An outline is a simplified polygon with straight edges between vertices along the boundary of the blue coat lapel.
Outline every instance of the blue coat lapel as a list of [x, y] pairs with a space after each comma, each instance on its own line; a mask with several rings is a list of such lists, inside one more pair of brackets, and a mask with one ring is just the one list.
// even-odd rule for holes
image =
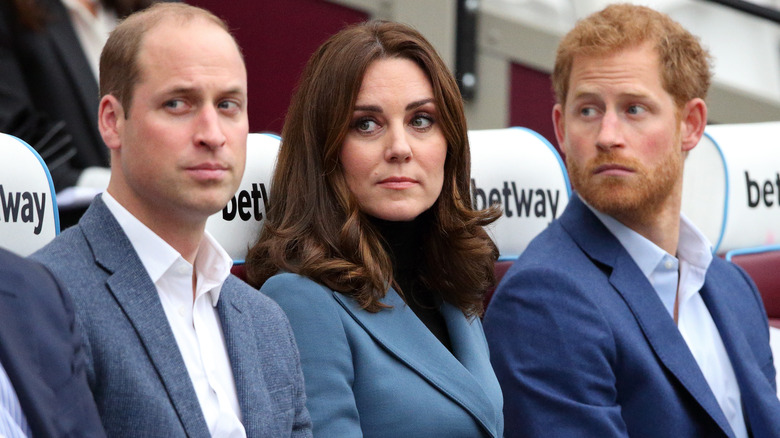
[[644, 275], [619, 242], [601, 222], [575, 194], [571, 199], [565, 214], [561, 218], [561, 224], [577, 244], [590, 257], [610, 271], [609, 280], [631, 310], [639, 326], [659, 360], [712, 418], [728, 436], [734, 436], [729, 424], [685, 341], [650, 283], [644, 279]]
[[97, 264], [108, 272], [107, 286], [133, 326], [165, 388], [189, 437], [208, 436], [208, 428], [182, 357], [162, 306], [155, 286], [146, 272], [132, 245], [113, 216], [100, 198], [96, 198], [92, 205], [81, 220], [81, 228], [92, 249]]
[[370, 313], [360, 308], [356, 301], [339, 293], [334, 293], [335, 298], [374, 340], [399, 360], [472, 415], [491, 436], [496, 436], [495, 419], [498, 413], [489, 407], [495, 406], [476, 377], [481, 378], [489, 364], [489, 358], [475, 347], [484, 345], [484, 340], [478, 337], [479, 327], [470, 323], [458, 309], [446, 303], [443, 303], [442, 312], [448, 328], [453, 350], [458, 357], [453, 356], [427, 328], [394, 290], [390, 289], [382, 302], [393, 307], [376, 313]]
[[743, 332], [737, 329], [740, 325], [735, 318], [727, 302], [711, 291], [724, 284], [720, 280], [708, 275], [701, 292], [702, 297], [717, 327], [732, 364], [740, 389], [746, 423], [753, 436], [780, 436], [780, 419], [776, 418], [776, 414], [780, 409], [780, 402], [774, 390], [768, 382], [766, 377], [759, 367], [759, 363], [748, 343]]

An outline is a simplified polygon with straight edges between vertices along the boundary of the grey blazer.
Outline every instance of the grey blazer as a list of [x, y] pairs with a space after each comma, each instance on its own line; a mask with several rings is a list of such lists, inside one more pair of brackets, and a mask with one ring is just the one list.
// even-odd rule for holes
[[[77, 225], [66, 230], [52, 242], [31, 256], [46, 265], [60, 279], [73, 298], [77, 317], [84, 329], [88, 361], [87, 377], [108, 436], [209, 437], [209, 432], [194, 390], [154, 285], [125, 234], [99, 195]], [[231, 275], [223, 286], [217, 307], [235, 380], [243, 423], [249, 437], [311, 436], [311, 422], [305, 403], [305, 394], [298, 353], [288, 321], [277, 304]]]

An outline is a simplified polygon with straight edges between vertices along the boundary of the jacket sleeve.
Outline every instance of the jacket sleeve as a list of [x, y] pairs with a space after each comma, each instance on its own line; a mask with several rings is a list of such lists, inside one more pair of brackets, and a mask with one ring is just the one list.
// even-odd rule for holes
[[312, 419], [314, 437], [362, 437], [358, 412], [352, 386], [354, 379], [354, 369], [348, 336], [342, 320], [343, 310], [335, 300], [332, 291], [306, 278], [293, 274], [285, 273], [272, 277], [262, 286], [261, 291], [275, 300], [286, 313], [292, 327], [300, 354], [306, 389], [308, 409]]
[[617, 401], [617, 381], [613, 366], [617, 355], [612, 333], [598, 306], [582, 293], [581, 288], [587, 286], [579, 283], [572, 276], [540, 266], [532, 269], [510, 270], [493, 298], [484, 319], [484, 326], [491, 353], [491, 360], [504, 394], [505, 433], [507, 437], [535, 436], [628, 437], [628, 432]]

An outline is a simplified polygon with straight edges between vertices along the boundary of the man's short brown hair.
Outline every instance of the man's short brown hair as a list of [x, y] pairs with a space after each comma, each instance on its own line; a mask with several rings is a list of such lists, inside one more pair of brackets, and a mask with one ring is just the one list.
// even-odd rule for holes
[[[130, 15], [117, 26], [111, 33], [103, 49], [100, 59], [100, 96], [112, 95], [120, 101], [126, 117], [129, 113], [134, 87], [140, 80], [141, 73], [138, 61], [138, 55], [141, 49], [144, 36], [163, 20], [170, 21], [178, 25], [183, 25], [197, 19], [215, 24], [230, 34], [229, 30], [225, 22], [208, 11], [204, 9], [182, 3], [156, 3], [148, 8]], [[236, 42], [236, 47], [241, 50]]]
[[632, 48], [648, 42], [652, 44], [659, 55], [662, 84], [665, 90], [673, 97], [678, 108], [695, 97], [706, 99], [711, 80], [710, 62], [711, 58], [707, 50], [702, 47], [698, 39], [668, 16], [647, 7], [627, 4], [614, 4], [579, 21], [574, 27], [561, 41], [558, 48], [552, 79], [557, 102], [565, 105], [574, 58], [579, 55], [590, 56], [602, 56], [612, 54], [623, 49]]

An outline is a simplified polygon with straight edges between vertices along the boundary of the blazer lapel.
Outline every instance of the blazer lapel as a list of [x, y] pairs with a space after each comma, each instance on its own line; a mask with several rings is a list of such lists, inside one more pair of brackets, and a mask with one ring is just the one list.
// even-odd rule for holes
[[[372, 314], [360, 308], [357, 302], [335, 291], [335, 298], [375, 341], [395, 357], [472, 415], [491, 436], [496, 436], [495, 421], [497, 412], [490, 408], [495, 406], [478, 381], [468, 368], [477, 361], [476, 354], [465, 354], [466, 344], [481, 345], [482, 341], [473, 338], [473, 333], [469, 333], [468, 323], [462, 313], [459, 317], [455, 314], [458, 310], [445, 304], [442, 312], [446, 320], [455, 353], [464, 353], [461, 358], [463, 363], [456, 359], [427, 328], [394, 290], [390, 289], [382, 302], [393, 307]], [[456, 321], [462, 319], [462, 324]]]
[[760, 368], [759, 363], [748, 343], [743, 332], [738, 329], [740, 326], [731, 311], [727, 302], [711, 292], [721, 284], [718, 280], [708, 276], [701, 291], [702, 297], [717, 327], [728, 354], [739, 385], [746, 423], [753, 436], [780, 436], [780, 422], [776, 417], [780, 407], [780, 401]]
[[593, 259], [602, 265], [610, 268], [609, 281], [628, 305], [645, 337], [661, 362], [712, 418], [728, 436], [734, 436], [726, 418], [685, 341], [650, 283], [619, 242], [579, 198], [575, 195], [571, 199], [565, 213], [561, 218], [561, 224], [567, 231], [575, 242]]
[[193, 437], [208, 436], [208, 428], [188, 373], [154, 285], [128, 239], [102, 200], [98, 196], [80, 222], [81, 228], [93, 251], [96, 263], [111, 273], [107, 281], [108, 288], [125, 313], [146, 350], [150, 361], [156, 370], [188, 435]]
[[254, 336], [251, 319], [248, 313], [251, 309], [246, 306], [244, 301], [231, 285], [236, 280], [231, 275], [223, 285], [217, 307], [223, 331], [227, 351], [230, 361], [236, 387], [237, 394], [245, 428], [248, 436], [253, 436], [261, 433], [262, 425], [251, 422], [263, 417], [261, 401], [268, 397], [262, 392], [267, 386], [263, 375], [258, 364], [260, 356]]

